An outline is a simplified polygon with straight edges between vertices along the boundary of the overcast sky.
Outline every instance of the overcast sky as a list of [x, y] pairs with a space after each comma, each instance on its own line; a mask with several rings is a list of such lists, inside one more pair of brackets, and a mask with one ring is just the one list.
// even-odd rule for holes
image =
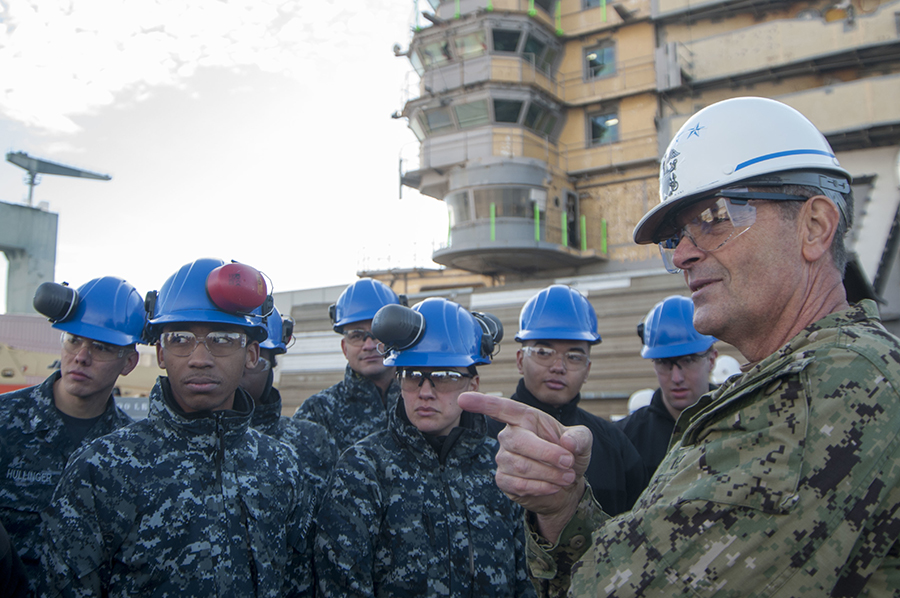
[[[45, 175], [35, 190], [35, 204], [46, 202], [60, 216], [55, 279], [77, 285], [106, 274], [127, 278], [143, 293], [157, 288], [183, 263], [205, 256], [246, 262], [270, 275], [277, 291], [350, 283], [361, 268], [429, 266], [433, 246], [446, 238], [447, 218], [444, 204], [405, 188], [399, 200], [398, 157], [416, 156], [417, 142], [404, 121], [389, 116], [405, 102], [404, 87], [416, 84], [408, 60], [393, 56], [393, 43], [408, 47], [414, 14], [413, 0], [274, 1], [266, 0], [0, 0], [0, 150], [14, 151], [113, 176], [109, 182]], [[26, 203], [24, 170], [0, 160], [0, 202]], [[0, 260], [0, 307], [5, 309], [6, 260]]]

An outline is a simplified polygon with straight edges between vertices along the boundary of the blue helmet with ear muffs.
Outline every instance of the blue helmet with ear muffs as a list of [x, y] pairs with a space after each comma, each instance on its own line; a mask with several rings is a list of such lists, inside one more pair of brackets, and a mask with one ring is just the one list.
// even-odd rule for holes
[[[294, 321], [290, 318], [283, 318], [277, 308], [273, 308], [271, 314], [266, 318], [267, 336], [265, 340], [260, 342], [260, 348], [272, 350], [276, 354], [282, 354], [287, 352], [287, 347], [293, 339], [293, 333]], [[261, 316], [261, 308], [256, 312]]]
[[35, 292], [33, 303], [35, 310], [51, 319], [53, 327], [75, 335], [118, 346], [126, 346], [141, 342], [146, 320], [141, 297], [133, 285], [122, 279], [110, 275], [92, 280], [75, 290], [64, 284], [49, 282], [42, 283]]
[[258, 271], [246, 265], [234, 263], [226, 264], [222, 259], [202, 258], [186, 264], [166, 280], [158, 294], [154, 291], [148, 293], [145, 304], [149, 317], [147, 329], [148, 342], [153, 342], [157, 339], [165, 325], [176, 323], [204, 323], [233, 325], [244, 329], [252, 340], [263, 341], [267, 338], [268, 332], [260, 317], [251, 313], [261, 307], [265, 311], [272, 302], [264, 281]]
[[385, 366], [404, 367], [468, 367], [474, 365], [489, 364], [496, 345], [502, 338], [502, 326], [496, 318], [483, 314], [474, 315], [460, 305], [442, 298], [428, 298], [411, 309], [400, 305], [389, 305], [382, 308], [376, 313], [372, 323], [372, 332], [384, 345], [387, 352], [384, 361]]

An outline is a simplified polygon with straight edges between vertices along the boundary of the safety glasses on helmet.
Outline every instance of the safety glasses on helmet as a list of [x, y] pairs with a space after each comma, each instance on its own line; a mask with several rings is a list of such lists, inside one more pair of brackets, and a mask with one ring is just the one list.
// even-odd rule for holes
[[209, 333], [202, 339], [188, 331], [174, 331], [163, 333], [160, 338], [161, 346], [175, 356], [186, 357], [191, 356], [199, 344], [203, 344], [209, 353], [215, 357], [225, 357], [233, 354], [240, 349], [246, 346], [247, 335], [240, 332], [214, 331]]
[[466, 374], [451, 370], [437, 370], [429, 372], [411, 369], [403, 369], [398, 374], [401, 390], [408, 392], [414, 392], [423, 385], [424, 381], [428, 380], [434, 390], [441, 393], [458, 391], [463, 389], [472, 375]]
[[67, 332], [63, 332], [60, 339], [63, 349], [68, 353], [72, 355], [77, 355], [82, 349], [86, 347], [89, 354], [93, 360], [100, 361], [113, 361], [126, 355], [130, 348], [101, 342], [72, 334]]
[[712, 253], [720, 249], [730, 241], [745, 233], [756, 222], [756, 207], [750, 204], [749, 200], [786, 201], [806, 201], [808, 197], [779, 193], [752, 192], [744, 188], [733, 188], [720, 190], [680, 211], [674, 217], [674, 235], [659, 242], [660, 251], [666, 269], [671, 273], [677, 273], [681, 270], [674, 264], [674, 253], [679, 244], [685, 236], [700, 250], [706, 253]]

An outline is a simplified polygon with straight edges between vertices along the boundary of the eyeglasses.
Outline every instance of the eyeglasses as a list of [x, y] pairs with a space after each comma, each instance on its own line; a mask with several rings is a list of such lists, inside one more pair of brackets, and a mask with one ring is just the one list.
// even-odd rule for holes
[[360, 346], [364, 345], [367, 339], [372, 338], [377, 344], [378, 340], [370, 331], [359, 329], [356, 329], [343, 331], [343, 335], [348, 344], [352, 346]]
[[418, 370], [404, 369], [398, 374], [400, 381], [400, 386], [402, 391], [413, 392], [422, 386], [425, 380], [429, 381], [434, 391], [441, 393], [458, 391], [463, 389], [467, 385], [467, 380], [474, 376], [450, 370], [446, 371], [440, 370], [425, 372]]
[[210, 354], [216, 357], [225, 357], [233, 354], [246, 345], [247, 337], [244, 333], [219, 331], [211, 332], [201, 339], [189, 331], [175, 331], [173, 332], [164, 332], [161, 336], [160, 340], [162, 348], [176, 356], [185, 357], [192, 355], [198, 345], [202, 343]]
[[675, 224], [675, 235], [658, 243], [665, 267], [671, 273], [677, 273], [681, 270], [674, 264], [674, 253], [679, 244], [685, 236], [699, 249], [705, 253], [712, 253], [720, 249], [727, 243], [745, 233], [756, 220], [756, 207], [747, 203], [751, 200], [790, 201], [806, 201], [808, 197], [778, 193], [763, 193], [751, 192], [744, 188], [736, 189], [721, 189], [708, 199], [715, 200], [683, 225]]
[[86, 347], [89, 354], [93, 360], [102, 361], [113, 361], [124, 356], [130, 351], [130, 347], [125, 347], [101, 342], [72, 334], [67, 332], [63, 332], [60, 339], [63, 349], [68, 353], [72, 355], [77, 355], [82, 349]]
[[579, 370], [585, 368], [590, 361], [589, 356], [585, 353], [578, 351], [569, 351], [564, 353], [560, 356], [556, 350], [548, 347], [540, 346], [525, 346], [522, 349], [525, 354], [542, 366], [549, 367], [555, 364], [557, 360], [561, 358], [567, 368], [574, 370]]
[[707, 353], [700, 353], [668, 358], [657, 358], [651, 359], [656, 370], [662, 373], [667, 373], [672, 371], [675, 366], [678, 366], [681, 371], [697, 369], [707, 356]]

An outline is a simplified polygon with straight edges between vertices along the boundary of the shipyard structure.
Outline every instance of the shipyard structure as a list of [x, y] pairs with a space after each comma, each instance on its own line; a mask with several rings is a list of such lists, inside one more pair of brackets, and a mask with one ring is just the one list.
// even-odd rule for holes
[[[658, 202], [659, 159], [676, 131], [695, 111], [725, 98], [748, 95], [775, 98], [803, 112], [827, 137], [842, 164], [854, 176], [855, 226], [848, 241], [867, 293], [878, 295], [885, 324], [896, 333], [900, 327], [900, 272], [898, 219], [900, 159], [900, 0], [782, 1], [758, 0], [432, 0], [419, 6], [409, 41], [394, 48], [399, 59], [408, 60], [413, 73], [396, 117], [406, 122], [419, 140], [418, 152], [401, 160], [401, 183], [447, 205], [450, 227], [432, 256], [445, 270], [390, 269], [359, 273], [380, 279], [415, 301], [434, 294], [452, 298], [470, 309], [491, 312], [502, 318], [508, 334], [496, 361], [482, 373], [482, 389], [510, 396], [517, 380], [514, 337], [519, 309], [532, 294], [555, 281], [580, 289], [597, 309], [603, 342], [593, 349], [593, 370], [583, 392], [583, 407], [606, 416], [624, 412], [624, 401], [634, 390], [657, 386], [651, 365], [640, 358], [635, 326], [654, 304], [669, 294], [688, 294], [681, 277], [664, 273], [656, 246], [635, 246], [631, 233], [642, 215]], [[307, 396], [341, 379], [344, 364], [336, 334], [331, 333], [326, 311], [341, 287], [284, 293], [277, 300], [281, 310], [297, 319], [298, 340], [281, 364], [280, 382], [288, 413]], [[731, 347], [719, 346], [720, 353], [738, 356]], [[857, 281], [850, 295], [861, 292]]]

